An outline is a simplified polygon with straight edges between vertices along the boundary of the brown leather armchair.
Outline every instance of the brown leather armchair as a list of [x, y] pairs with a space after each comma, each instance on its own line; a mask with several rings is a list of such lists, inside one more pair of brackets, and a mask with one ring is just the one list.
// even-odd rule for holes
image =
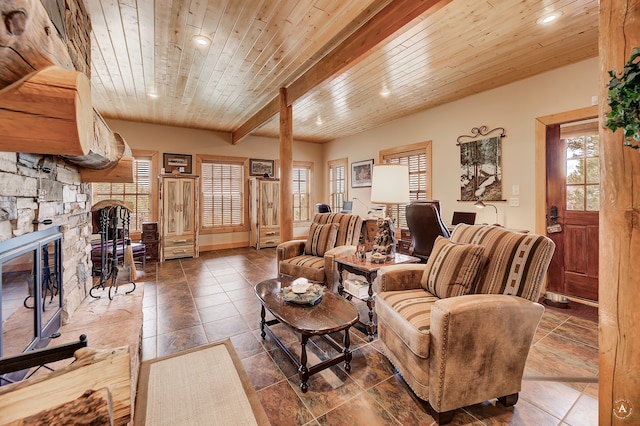
[[337, 224], [338, 228], [333, 247], [326, 250], [322, 256], [318, 256], [311, 254], [306, 251], [307, 240], [292, 240], [277, 245], [276, 254], [279, 276], [286, 275], [297, 278], [304, 277], [312, 281], [323, 283], [330, 289], [336, 288], [337, 276], [337, 269], [334, 263], [335, 258], [354, 254], [362, 232], [362, 220], [360, 216], [352, 214], [334, 213], [319, 213], [314, 216], [314, 223], [321, 225], [332, 224]]
[[437, 239], [428, 264], [397, 265], [380, 268], [374, 284], [379, 342], [385, 354], [417, 396], [431, 405], [432, 416], [440, 424], [450, 422], [456, 409], [496, 398], [505, 406], [513, 406], [517, 401], [526, 360], [536, 329], [545, 309], [537, 301], [555, 246], [550, 239], [542, 235], [517, 233], [497, 226], [459, 224], [453, 231], [450, 239]]
[[420, 257], [422, 264], [426, 262], [432, 250], [434, 242], [438, 236], [449, 238], [449, 232], [447, 228], [441, 220], [439, 202], [435, 200], [433, 201], [415, 201], [406, 206], [406, 219], [412, 240], [413, 256]]

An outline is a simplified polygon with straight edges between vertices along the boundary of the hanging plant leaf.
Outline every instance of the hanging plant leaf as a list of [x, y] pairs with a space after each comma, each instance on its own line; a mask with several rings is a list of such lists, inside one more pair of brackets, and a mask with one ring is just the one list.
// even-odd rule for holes
[[635, 61], [640, 55], [640, 47], [636, 47], [633, 51], [620, 76], [619, 77], [615, 69], [609, 71], [610, 81], [608, 87], [608, 99], [611, 110], [607, 115], [605, 126], [614, 132], [618, 129], [622, 129], [625, 138], [623, 144], [634, 149], [640, 149], [640, 61]]

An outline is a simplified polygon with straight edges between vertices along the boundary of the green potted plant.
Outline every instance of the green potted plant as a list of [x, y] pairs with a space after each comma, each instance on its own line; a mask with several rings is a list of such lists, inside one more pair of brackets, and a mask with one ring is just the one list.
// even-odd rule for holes
[[620, 76], [618, 77], [615, 69], [608, 72], [611, 78], [608, 87], [608, 99], [611, 110], [607, 115], [605, 126], [614, 132], [619, 128], [623, 130], [624, 136], [624, 145], [636, 149], [640, 149], [640, 61], [636, 61], [640, 56], [640, 47], [636, 47], [633, 51]]

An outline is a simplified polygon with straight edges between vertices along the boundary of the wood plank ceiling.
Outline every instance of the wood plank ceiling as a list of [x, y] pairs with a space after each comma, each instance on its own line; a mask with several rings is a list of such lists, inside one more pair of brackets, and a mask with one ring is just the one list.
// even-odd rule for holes
[[[92, 93], [94, 105], [105, 117], [178, 126], [233, 132], [277, 96], [280, 88], [288, 86], [393, 0], [90, 0], [84, 2], [92, 22]], [[321, 84], [293, 104], [293, 139], [321, 143], [376, 127], [391, 120], [595, 56], [598, 52], [598, 0], [453, 0], [439, 10], [420, 16], [344, 71]], [[277, 115], [254, 131], [254, 135], [278, 137]], [[555, 11], [563, 12], [555, 24], [540, 25], [535, 22], [542, 16]], [[197, 35], [204, 35], [212, 42], [208, 46], [198, 47], [192, 39]]]

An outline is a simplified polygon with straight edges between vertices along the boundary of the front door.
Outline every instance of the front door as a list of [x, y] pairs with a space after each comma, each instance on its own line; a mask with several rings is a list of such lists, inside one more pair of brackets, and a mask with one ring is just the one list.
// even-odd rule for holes
[[579, 124], [553, 125], [547, 127], [547, 234], [556, 244], [556, 250], [549, 268], [547, 290], [561, 294], [597, 301], [598, 297], [598, 239], [600, 179], [599, 172], [599, 145], [597, 121]]

